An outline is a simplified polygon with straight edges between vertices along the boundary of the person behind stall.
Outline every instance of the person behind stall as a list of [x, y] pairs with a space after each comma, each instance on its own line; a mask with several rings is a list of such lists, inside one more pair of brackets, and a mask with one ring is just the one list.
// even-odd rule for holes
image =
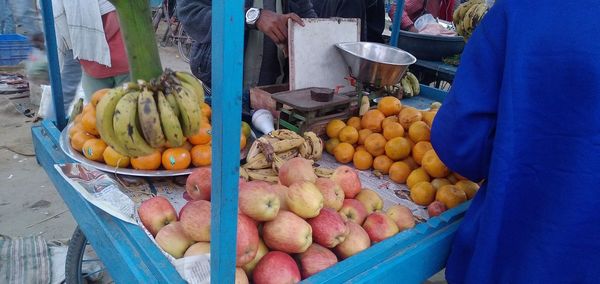
[[[248, 109], [248, 91], [251, 87], [275, 84], [284, 82], [287, 62], [284, 55], [287, 43], [287, 25], [288, 19], [303, 25], [301, 18], [315, 18], [316, 14], [310, 0], [245, 0], [246, 10], [244, 80], [244, 107]], [[192, 73], [208, 86], [211, 86], [211, 17], [212, 13], [211, 0], [177, 0], [177, 7], [178, 17], [183, 25], [185, 30], [196, 42], [192, 50], [190, 65]]]
[[[516, 0], [498, 0], [485, 16], [466, 46], [453, 85], [434, 121], [431, 134], [433, 147], [440, 158], [451, 170], [474, 181], [485, 180], [472, 202], [455, 236], [446, 268], [446, 278], [449, 283], [598, 283], [600, 276], [600, 219], [597, 212], [600, 207], [600, 114], [600, 42], [594, 37], [600, 30], [594, 19], [600, 14], [600, 7], [595, 0], [583, 0], [568, 9], [558, 9], [565, 1], [553, 0], [545, 1], [544, 5]], [[544, 21], [559, 17], [562, 21]]]
[[[419, 17], [428, 13], [437, 18], [451, 22], [455, 5], [455, 0], [405, 0], [405, 4], [403, 9], [401, 25], [402, 30], [413, 32], [418, 32], [414, 25], [414, 23]], [[391, 7], [389, 16], [393, 21], [396, 8], [395, 4]]]
[[384, 43], [382, 34], [385, 27], [385, 5], [384, 0], [312, 0], [315, 11], [320, 18], [340, 17], [341, 18], [359, 18], [361, 21], [361, 41]]

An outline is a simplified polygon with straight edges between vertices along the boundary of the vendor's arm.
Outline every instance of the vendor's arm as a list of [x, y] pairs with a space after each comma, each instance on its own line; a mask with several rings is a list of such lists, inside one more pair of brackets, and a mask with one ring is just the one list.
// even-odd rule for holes
[[505, 53], [505, 21], [503, 11], [494, 7], [489, 12], [478, 27], [466, 47], [461, 59], [461, 63], [450, 92], [436, 116], [433, 124], [431, 138], [435, 150], [443, 162], [452, 170], [472, 180], [477, 181], [486, 177], [489, 170], [497, 117], [498, 98], [503, 79]]
[[402, 30], [405, 30], [413, 32], [418, 32], [414, 26], [414, 22], [411, 20], [406, 11], [407, 10], [403, 10], [401, 25]]

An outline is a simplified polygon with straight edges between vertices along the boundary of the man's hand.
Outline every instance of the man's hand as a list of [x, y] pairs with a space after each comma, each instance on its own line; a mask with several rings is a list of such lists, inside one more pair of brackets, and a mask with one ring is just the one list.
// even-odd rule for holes
[[277, 44], [287, 44], [288, 31], [287, 24], [289, 19], [291, 19], [302, 26], [305, 26], [302, 20], [296, 13], [282, 14], [278, 14], [272, 11], [262, 9], [260, 16], [256, 23], [257, 29], [261, 31], [270, 38]]

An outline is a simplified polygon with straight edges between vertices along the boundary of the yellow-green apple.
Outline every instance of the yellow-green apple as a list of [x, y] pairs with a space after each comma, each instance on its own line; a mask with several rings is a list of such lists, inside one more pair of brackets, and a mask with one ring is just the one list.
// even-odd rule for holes
[[333, 209], [337, 211], [342, 207], [345, 196], [344, 192], [340, 186], [336, 183], [330, 179], [326, 178], [318, 178], [315, 183], [315, 184], [322, 194], [324, 198], [324, 207], [328, 207]]
[[313, 241], [327, 248], [332, 248], [344, 241], [349, 232], [348, 228], [340, 214], [333, 209], [329, 208], [323, 208], [318, 216], [308, 219], [307, 221], [310, 225], [312, 229]]
[[383, 201], [379, 194], [374, 191], [370, 189], [362, 189], [359, 194], [354, 198], [364, 204], [368, 214], [369, 214], [382, 209], [383, 207]]
[[204, 200], [211, 201], [211, 167], [201, 167], [195, 169], [188, 177], [186, 181], [186, 191], [190, 197], [194, 200]]
[[353, 222], [346, 222], [349, 229], [349, 233], [344, 241], [334, 248], [334, 250], [340, 259], [345, 259], [358, 253], [370, 247], [371, 242], [367, 233], [361, 226]]
[[204, 200], [195, 200], [187, 203], [180, 212], [180, 221], [184, 231], [192, 240], [197, 241], [210, 242], [211, 210], [211, 203]]
[[259, 244], [257, 252], [253, 260], [250, 262], [242, 266], [242, 268], [246, 273], [250, 278], [251, 276], [253, 271], [258, 263], [262, 258], [265, 255], [269, 252], [269, 250], [265, 244], [262, 240], [263, 239], [259, 239]]
[[391, 218], [385, 214], [381, 212], [374, 212], [368, 216], [363, 224], [363, 227], [367, 233], [371, 241], [375, 243], [382, 241], [398, 233], [399, 229], [395, 222]]
[[165, 197], [157, 196], [144, 201], [143, 201], [138, 210], [138, 214], [142, 223], [147, 230], [155, 237], [160, 229], [172, 222], [177, 221], [177, 212], [169, 201]]
[[237, 233], [237, 239], [236, 246], [237, 244], [236, 266], [240, 267], [252, 261], [256, 255], [258, 249], [259, 243], [259, 238], [257, 226], [251, 218], [242, 214], [238, 214]]
[[237, 267], [236, 266], [235, 277], [235, 284], [249, 284], [249, 280], [246, 274], [241, 268]]
[[270, 186], [272, 187], [272, 188], [279, 197], [280, 203], [280, 210], [289, 210], [287, 206], [286, 199], [286, 198], [288, 187], [285, 186], [281, 184], [274, 184]]
[[387, 210], [386, 214], [395, 222], [399, 229], [401, 231], [415, 227], [415, 220], [413, 215], [410, 209], [404, 206], [400, 205], [394, 205]]
[[447, 210], [445, 204], [439, 201], [435, 201], [428, 205], [427, 209], [429, 217], [434, 217], [439, 215], [445, 211]]
[[368, 214], [366, 209], [364, 205], [359, 201], [355, 199], [345, 199], [342, 207], [339, 211], [339, 215], [340, 214], [344, 220], [348, 220], [357, 223], [361, 226]]
[[268, 247], [273, 250], [277, 250], [289, 253], [300, 253], [305, 251], [312, 243], [312, 230], [310, 225], [303, 219], [291, 212], [287, 211], [280, 211], [276, 218], [274, 220], [264, 223], [263, 228], [263, 239]]
[[306, 251], [298, 255], [299, 260], [301, 269], [301, 275], [303, 279], [307, 278], [313, 275], [334, 265], [338, 262], [336, 255], [330, 250], [318, 244], [314, 243]]
[[254, 284], [269, 284], [296, 283], [300, 282], [301, 278], [299, 269], [296, 263], [292, 257], [286, 253], [279, 251], [271, 251], [262, 258], [257, 265], [252, 276]]
[[210, 252], [210, 243], [208, 242], [197, 242], [188, 248], [185, 252], [184, 257], [199, 255], [205, 254], [209, 254]]
[[308, 182], [303, 182], [301, 183], [296, 183], [291, 185], [288, 190], [286, 196], [286, 202], [289, 209], [302, 218], [311, 218], [317, 216], [323, 207], [324, 199], [321, 193], [314, 183]]
[[346, 199], [350, 199], [355, 197], [359, 193], [361, 189], [361, 182], [357, 172], [349, 166], [339, 166], [334, 172], [331, 177], [333, 181], [340, 185], [340, 186], [344, 192]]
[[278, 176], [281, 184], [285, 186], [289, 186], [295, 183], [309, 182], [313, 183], [316, 181], [317, 177], [312, 166], [313, 162], [312, 160], [305, 159], [301, 157], [296, 157], [287, 161], [280, 167]]
[[262, 181], [250, 181], [240, 185], [239, 192], [239, 208], [242, 213], [257, 221], [268, 221], [273, 220], [279, 211], [280, 207], [280, 202], [279, 195], [274, 190], [269, 183]]
[[180, 222], [173, 222], [163, 227], [157, 234], [155, 240], [158, 246], [175, 258], [181, 258], [189, 247], [195, 242], [187, 236], [184, 232], [181, 226]]

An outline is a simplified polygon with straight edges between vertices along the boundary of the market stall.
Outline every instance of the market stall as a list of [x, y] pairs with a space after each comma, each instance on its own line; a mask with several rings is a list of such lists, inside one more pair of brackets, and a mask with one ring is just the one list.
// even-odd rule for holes
[[[240, 116], [230, 115], [241, 112], [241, 84], [230, 84], [242, 81], [243, 28], [242, 9], [243, 5], [241, 1], [213, 2], [212, 93], [217, 95], [212, 96], [212, 171], [210, 199], [210, 278], [212, 283], [233, 283], [235, 278], [237, 217], [238, 213], [238, 187], [240, 159], [244, 152], [229, 150], [239, 148]], [[68, 171], [79, 164], [73, 164], [75, 155], [64, 150], [68, 129], [64, 129], [66, 122], [60, 108], [56, 110], [58, 121], [46, 121], [32, 129], [38, 161], [44, 168], [72, 213], [85, 237], [95, 250], [113, 279], [125, 283], [184, 283], [184, 278], [167, 253], [156, 244], [148, 230], [139, 224], [129, 222], [106, 212], [90, 201], [79, 188], [77, 179], [68, 179]], [[388, 236], [362, 251], [304, 280], [305, 283], [329, 283], [382, 281], [386, 283], [420, 283], [443, 268], [453, 235], [470, 203], [464, 202], [434, 217], [419, 217], [416, 226]], [[62, 101], [51, 4], [51, 0], [42, 1], [54, 101]], [[435, 102], [442, 102], [445, 95], [443, 91], [417, 84], [410, 92], [420, 89], [417, 96], [402, 99], [402, 105], [426, 110]], [[359, 81], [356, 85], [358, 95], [353, 97], [355, 103], [364, 105], [363, 101], [378, 97], [377, 92], [367, 85], [366, 81], [360, 78], [360, 72], [356, 71], [350, 75]], [[132, 180], [127, 179], [129, 184], [146, 184], [150, 193], [156, 194], [160, 179], [153, 175], [138, 176]], [[326, 157], [319, 163], [339, 166], [341, 162], [336, 155], [322, 154]], [[150, 73], [146, 79], [161, 76], [162, 69], [159, 64], [158, 70], [136, 69], [140, 72]], [[86, 172], [94, 166], [81, 168], [76, 173], [87, 173], [107, 177], [111, 173]], [[360, 173], [364, 184], [373, 179], [369, 166], [366, 174]], [[186, 167], [181, 172], [170, 172], [173, 176], [190, 173]], [[422, 206], [415, 210], [427, 215], [427, 209]], [[135, 5], [143, 11], [144, 5], [134, 1], [129, 1]], [[398, 79], [394, 84], [399, 83], [405, 70], [401, 70]], [[399, 19], [402, 9], [397, 9], [395, 18]], [[82, 263], [66, 263], [77, 268]], [[395, 187], [398, 194], [402, 194], [403, 189]], [[168, 186], [178, 183], [175, 177]], [[280, 104], [290, 104], [281, 98]], [[298, 117], [297, 113], [289, 117]]]

